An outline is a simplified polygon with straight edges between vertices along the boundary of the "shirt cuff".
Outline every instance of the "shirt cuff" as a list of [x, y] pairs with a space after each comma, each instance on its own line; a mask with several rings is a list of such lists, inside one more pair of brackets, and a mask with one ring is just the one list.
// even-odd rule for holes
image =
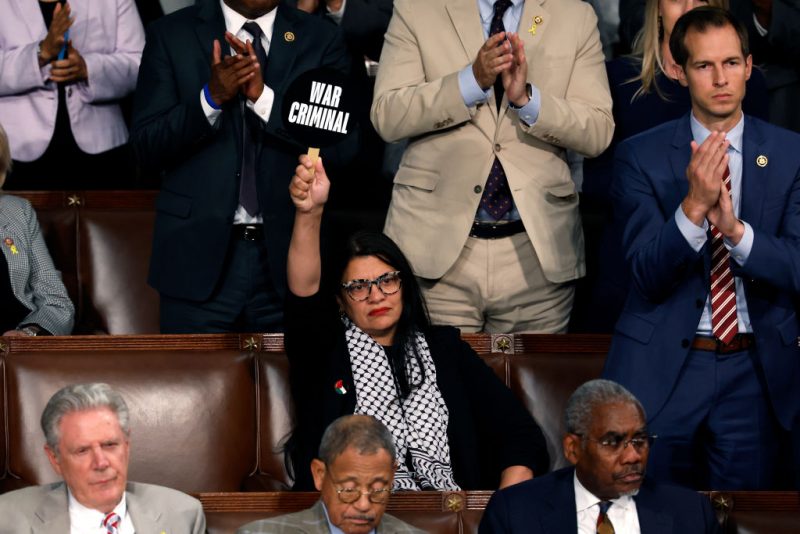
[[265, 123], [269, 121], [274, 100], [274, 91], [265, 84], [261, 95], [254, 104], [248, 99], [246, 102], [247, 107], [251, 110]]
[[708, 222], [704, 219], [702, 227], [699, 227], [690, 220], [683, 211], [680, 205], [676, 209], [674, 217], [679, 230], [690, 246], [697, 252], [701, 250], [707, 240]]
[[200, 92], [200, 100], [203, 111], [208, 121], [211, 126], [215, 126], [222, 112], [222, 109], [214, 109], [206, 100], [203, 87]]
[[327, 16], [331, 19], [338, 24], [341, 24], [345, 10], [346, 0], [343, 0], [339, 10], [335, 11], [332, 10], [326, 5]]
[[768, 33], [768, 29], [763, 27], [758, 21], [758, 20], [755, 14], [753, 14], [753, 19], [754, 25], [759, 35], [762, 37], [766, 36]]
[[479, 103], [484, 102], [488, 99], [489, 91], [484, 91], [478, 84], [472, 71], [472, 65], [470, 64], [460, 71], [458, 75], [458, 82], [463, 101], [469, 109]]
[[519, 118], [527, 125], [531, 126], [537, 121], [541, 103], [541, 94], [537, 87], [531, 84], [531, 94], [530, 99], [527, 104], [518, 109], [513, 108], [509, 108], [518, 113]]
[[730, 255], [736, 262], [740, 266], [744, 266], [748, 259], [751, 252], [754, 240], [754, 232], [751, 226], [747, 222], [742, 221], [745, 229], [742, 238], [736, 246], [733, 246], [726, 237], [723, 242], [728, 250]]

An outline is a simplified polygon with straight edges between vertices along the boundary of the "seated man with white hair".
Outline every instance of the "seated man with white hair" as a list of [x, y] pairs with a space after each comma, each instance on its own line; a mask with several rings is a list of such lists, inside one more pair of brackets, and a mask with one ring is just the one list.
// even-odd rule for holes
[[1, 534], [57, 533], [149, 534], [153, 533], [200, 534], [205, 533], [205, 518], [199, 501], [178, 491], [154, 485], [128, 482], [127, 475], [129, 456], [129, 411], [124, 399], [106, 383], [91, 383], [66, 386], [53, 395], [47, 404], [41, 418], [41, 425], [46, 439], [45, 452], [54, 470], [63, 478], [63, 482], [26, 488], [0, 495], [0, 530]]

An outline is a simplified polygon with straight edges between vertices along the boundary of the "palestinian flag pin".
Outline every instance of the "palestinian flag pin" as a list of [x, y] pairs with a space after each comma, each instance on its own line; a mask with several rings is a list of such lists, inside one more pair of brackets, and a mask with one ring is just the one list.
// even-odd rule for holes
[[337, 393], [341, 395], [346, 395], [347, 391], [343, 384], [343, 381], [340, 379], [335, 383], [334, 388]]

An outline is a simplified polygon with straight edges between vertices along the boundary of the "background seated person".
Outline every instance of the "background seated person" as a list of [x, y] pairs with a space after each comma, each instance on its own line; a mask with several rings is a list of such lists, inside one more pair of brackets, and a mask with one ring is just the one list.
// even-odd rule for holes
[[129, 456], [129, 411], [124, 399], [106, 383], [68, 385], [52, 395], [42, 414], [41, 423], [46, 439], [45, 452], [54, 470], [65, 481], [43, 486], [34, 486], [0, 495], [0, 530], [3, 534], [107, 532], [125, 534], [146, 534], [164, 532], [179, 534], [205, 534], [205, 518], [199, 501], [178, 491], [158, 486], [128, 482], [127, 475]]
[[658, 484], [644, 475], [651, 443], [655, 437], [648, 434], [644, 410], [638, 400], [627, 390], [615, 382], [600, 379], [586, 382], [571, 395], [565, 410], [565, 425], [567, 432], [563, 440], [563, 453], [572, 466], [495, 493], [487, 506], [479, 528], [479, 534], [512, 533], [536, 534], [545, 532], [617, 534], [687, 534], [712, 533], [719, 532], [719, 525], [707, 498], [691, 490]]
[[319, 457], [312, 460], [310, 467], [316, 489], [321, 492], [319, 501], [307, 510], [264, 520], [255, 521], [240, 528], [236, 534], [273, 534], [284, 533], [328, 534], [341, 531], [345, 534], [366, 534], [372, 532], [383, 534], [424, 534], [419, 530], [384, 512], [390, 496], [396, 463], [396, 451], [391, 434], [384, 425], [372, 417], [359, 415], [351, 415], [338, 418], [325, 429], [319, 448]]
[[313, 486], [304, 468], [315, 456], [324, 428], [337, 417], [353, 413], [371, 415], [386, 425], [394, 438], [399, 463], [394, 482], [394, 489], [418, 490], [484, 489], [512, 484], [546, 472], [549, 460], [542, 432], [526, 410], [463, 340], [455, 328], [432, 326], [410, 265], [394, 242], [383, 234], [359, 233], [350, 238], [346, 250], [327, 291], [321, 290], [320, 228], [324, 204], [328, 199], [329, 182], [320, 159], [313, 168], [309, 158], [302, 155], [289, 189], [297, 211], [288, 256], [288, 286], [290, 290], [285, 312], [286, 342], [297, 423], [287, 449], [295, 467], [295, 489], [308, 490]]
[[[2, 252], [0, 262], [0, 333], [5, 336], [22, 335], [66, 335], [71, 333], [74, 322], [74, 307], [61, 280], [60, 274], [54, 266], [41, 233], [35, 212], [27, 200], [0, 193], [0, 248]], [[7, 136], [0, 126], [0, 189], [12, 163]]]

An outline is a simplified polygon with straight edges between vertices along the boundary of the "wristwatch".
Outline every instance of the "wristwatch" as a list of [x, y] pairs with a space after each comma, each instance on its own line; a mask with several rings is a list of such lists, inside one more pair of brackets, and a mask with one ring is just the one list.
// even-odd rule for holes
[[29, 336], [33, 337], [38, 336], [41, 331], [42, 330], [38, 327], [34, 325], [28, 325], [18, 329], [22, 332]]
[[[514, 110], [518, 110], [523, 108], [525, 106], [517, 106], [512, 102], [509, 99], [508, 106], [509, 108]], [[527, 83], [526, 86], [527, 93], [529, 100], [529, 102], [532, 97], [532, 85], [529, 83]], [[527, 101], [526, 104], [524, 105], [527, 105]]]

